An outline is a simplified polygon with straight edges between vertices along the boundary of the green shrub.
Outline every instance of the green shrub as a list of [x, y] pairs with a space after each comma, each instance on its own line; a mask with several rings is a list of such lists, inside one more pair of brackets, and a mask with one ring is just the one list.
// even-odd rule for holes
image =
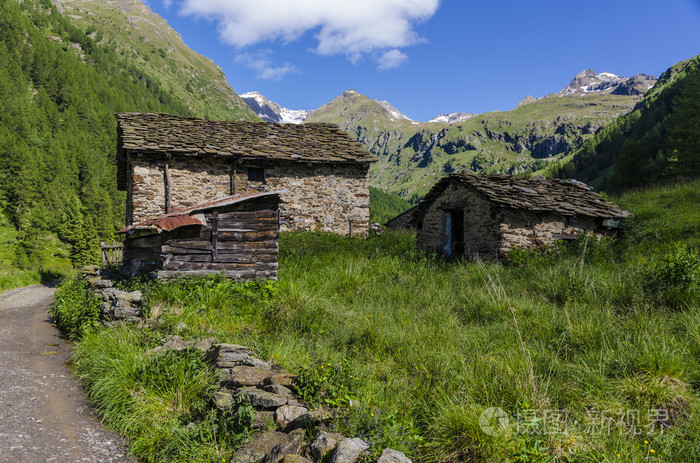
[[99, 324], [101, 300], [89, 290], [87, 282], [81, 275], [64, 282], [56, 293], [55, 300], [50, 309], [49, 313], [57, 327], [71, 340], [79, 339], [88, 331]]
[[300, 398], [307, 403], [314, 405], [327, 405], [333, 407], [347, 406], [355, 397], [355, 393], [360, 379], [348, 363], [347, 359], [318, 359], [314, 358], [310, 365], [303, 365], [299, 367], [299, 375], [297, 379], [297, 390]]
[[647, 259], [642, 262], [642, 274], [644, 290], [651, 298], [672, 308], [676, 308], [688, 305], [696, 298], [700, 279], [700, 257], [697, 250], [691, 249], [684, 245], [676, 245], [671, 253], [662, 258]]

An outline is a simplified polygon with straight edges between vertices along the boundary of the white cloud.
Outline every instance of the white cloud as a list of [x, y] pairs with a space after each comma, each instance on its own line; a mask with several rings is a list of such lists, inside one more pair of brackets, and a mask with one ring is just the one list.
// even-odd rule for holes
[[391, 50], [387, 51], [378, 57], [378, 69], [384, 70], [394, 68], [399, 66], [407, 60], [408, 56], [396, 48]]
[[168, 9], [169, 9], [173, 2], [173, 0], [162, 0], [162, 2], [165, 8]]
[[235, 61], [244, 65], [258, 72], [258, 77], [265, 80], [279, 80], [284, 76], [288, 74], [300, 74], [301, 72], [297, 67], [289, 63], [279, 66], [274, 66], [270, 57], [272, 50], [263, 50], [256, 53], [242, 53], [236, 56]]
[[222, 41], [240, 48], [263, 42], [279, 40], [285, 42], [292, 42], [311, 30], [317, 42], [315, 52], [324, 55], [344, 54], [352, 61], [356, 61], [366, 53], [376, 53], [380, 68], [385, 68], [386, 64], [397, 63], [407, 58], [396, 48], [409, 46], [423, 41], [414, 29], [414, 24], [428, 20], [433, 16], [441, 0], [218, 0], [182, 0], [181, 14], [207, 18], [218, 23], [219, 33]]

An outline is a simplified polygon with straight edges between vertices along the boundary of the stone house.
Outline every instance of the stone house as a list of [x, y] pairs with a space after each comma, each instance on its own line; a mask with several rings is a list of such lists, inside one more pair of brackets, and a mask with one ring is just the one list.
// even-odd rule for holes
[[417, 205], [410, 208], [402, 213], [387, 221], [384, 225], [387, 229], [392, 230], [415, 230], [415, 226], [412, 222], [413, 215], [419, 207]]
[[144, 221], [179, 208], [186, 208], [219, 198], [253, 191], [257, 192], [287, 190], [280, 205], [280, 230], [322, 230], [344, 234], [365, 232], [369, 226], [369, 165], [377, 160], [360, 144], [333, 124], [292, 124], [280, 125], [261, 122], [207, 121], [164, 114], [121, 113], [116, 115], [118, 123], [118, 187], [127, 192], [126, 225]]
[[246, 280], [262, 278], [276, 280], [277, 270], [280, 195], [285, 192], [251, 192], [244, 194], [226, 197], [127, 226], [118, 232], [125, 235], [124, 246], [123, 269], [129, 273], [140, 271], [155, 271], [160, 279], [178, 275], [199, 276], [214, 273], [223, 273], [226, 277]]
[[558, 240], [573, 240], [581, 232], [607, 236], [612, 236], [620, 226], [620, 220], [630, 214], [601, 197], [584, 184], [573, 180], [560, 180], [550, 181], [542, 178], [531, 180], [504, 175], [478, 175], [460, 173], [447, 176], [440, 180], [421, 201], [411, 220], [417, 226], [417, 243], [419, 248], [431, 252], [441, 253], [447, 256], [475, 259], [493, 260], [505, 258], [510, 250], [516, 248], [532, 249], [551, 244]]

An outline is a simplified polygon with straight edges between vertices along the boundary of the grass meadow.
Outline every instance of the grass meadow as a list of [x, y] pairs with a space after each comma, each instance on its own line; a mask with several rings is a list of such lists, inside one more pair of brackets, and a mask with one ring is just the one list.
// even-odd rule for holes
[[[75, 368], [103, 420], [132, 440], [132, 453], [144, 461], [227, 461], [251, 432], [228, 417], [211, 411], [207, 400], [217, 381], [199, 353], [152, 355], [147, 352], [166, 334], [177, 334], [185, 339], [209, 337], [253, 347], [259, 356], [300, 374], [300, 394], [312, 405], [338, 408], [337, 430], [363, 438], [371, 445], [366, 461], [375, 461], [385, 446], [403, 451], [416, 462], [575, 462], [700, 461], [700, 257], [700, 181], [689, 182], [627, 194], [614, 200], [635, 214], [624, 237], [616, 241], [584, 239], [538, 253], [518, 252], [508, 263], [450, 262], [417, 251], [413, 234], [392, 232], [360, 239], [313, 233], [290, 233], [281, 235], [279, 281], [236, 284], [217, 277], [157, 283], [136, 279], [124, 283], [125, 287], [144, 289], [151, 317], [159, 321], [146, 330], [127, 325], [107, 329], [89, 323], [76, 345]], [[84, 285], [72, 279], [59, 291], [53, 313], [74, 310], [86, 303]]]
[[[27, 253], [18, 240], [19, 232], [0, 211], [0, 291], [27, 285], [60, 281], [62, 277], [68, 277], [76, 274], [68, 256], [68, 248], [53, 235], [44, 235], [37, 238], [33, 243], [36, 252]], [[32, 258], [28, 259], [26, 254], [32, 254]]]

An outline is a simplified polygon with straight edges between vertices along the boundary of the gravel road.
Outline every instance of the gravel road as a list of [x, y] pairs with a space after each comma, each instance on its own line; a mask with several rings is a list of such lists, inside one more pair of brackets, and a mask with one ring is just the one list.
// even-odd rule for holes
[[136, 463], [134, 459], [127, 457], [124, 442], [115, 434], [107, 430], [95, 420], [80, 385], [65, 365], [71, 356], [67, 345], [49, 319], [47, 311], [55, 290], [39, 285], [0, 292], [0, 462], [24, 463], [45, 462], [123, 462]]

